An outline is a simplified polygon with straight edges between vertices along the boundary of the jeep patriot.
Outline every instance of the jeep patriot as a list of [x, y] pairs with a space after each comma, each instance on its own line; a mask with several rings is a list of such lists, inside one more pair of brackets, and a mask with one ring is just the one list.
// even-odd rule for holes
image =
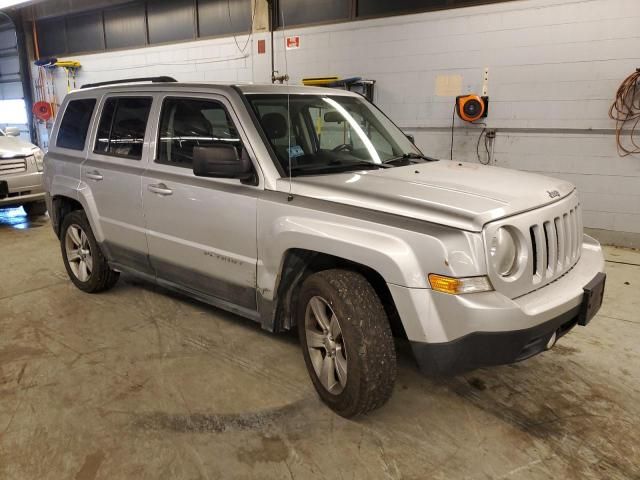
[[425, 374], [454, 374], [478, 367], [516, 362], [546, 350], [576, 325], [587, 325], [601, 305], [605, 279], [603, 255], [599, 243], [583, 233], [581, 205], [576, 188], [568, 182], [529, 173], [476, 164], [430, 159], [380, 110], [357, 94], [334, 89], [276, 85], [225, 85], [177, 83], [166, 76], [143, 81], [89, 85], [68, 95], [62, 104], [45, 161], [46, 200], [69, 277], [78, 288], [90, 294], [108, 290], [123, 271], [256, 321], [273, 333], [297, 327], [306, 368], [321, 399], [337, 413], [348, 418], [380, 407], [391, 395], [396, 375], [394, 335], [408, 338], [419, 366]]

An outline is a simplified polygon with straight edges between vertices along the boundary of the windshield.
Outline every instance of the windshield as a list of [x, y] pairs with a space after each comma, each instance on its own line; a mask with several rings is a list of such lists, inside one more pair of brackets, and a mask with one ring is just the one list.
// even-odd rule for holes
[[408, 139], [384, 114], [363, 99], [351, 96], [283, 94], [270, 95], [252, 94], [247, 97], [284, 172], [293, 176], [297, 175], [342, 172], [354, 169], [392, 167], [387, 162], [421, 155], [419, 150]]

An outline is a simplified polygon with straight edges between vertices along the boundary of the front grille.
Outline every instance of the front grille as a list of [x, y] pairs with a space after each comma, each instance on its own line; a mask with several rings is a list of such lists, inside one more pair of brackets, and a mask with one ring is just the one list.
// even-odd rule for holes
[[0, 176], [3, 175], [19, 173], [25, 172], [27, 169], [27, 165], [26, 158], [12, 158], [10, 159], [0, 159]]
[[[487, 258], [488, 275], [494, 288], [510, 298], [516, 298], [543, 287], [560, 277], [570, 270], [580, 258], [583, 239], [583, 229], [581, 215], [581, 210], [576, 191], [556, 202], [534, 210], [496, 221], [487, 225], [483, 231]], [[506, 277], [499, 274], [492, 266], [490, 260], [492, 239], [500, 227], [507, 227], [518, 234], [520, 265], [515, 272]]]
[[561, 214], [542, 222], [532, 225], [529, 229], [532, 248], [532, 281], [534, 285], [542, 283], [546, 279], [552, 279], [559, 273], [564, 272], [576, 262], [580, 255], [582, 239], [582, 231], [580, 205], [579, 204]]

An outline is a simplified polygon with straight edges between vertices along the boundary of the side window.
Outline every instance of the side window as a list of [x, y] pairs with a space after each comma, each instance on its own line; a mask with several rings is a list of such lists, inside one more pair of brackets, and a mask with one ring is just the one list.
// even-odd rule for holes
[[83, 99], [81, 100], [72, 100], [67, 106], [59, 128], [56, 143], [56, 147], [71, 149], [80, 151], [84, 150], [85, 142], [91, 119], [96, 103], [96, 99]]
[[136, 97], [117, 97], [107, 99], [104, 105], [98, 129], [95, 147], [96, 153], [139, 160], [141, 159], [147, 122], [153, 98], [147, 97], [142, 98]]
[[216, 101], [180, 98], [166, 98], [163, 104], [160, 120], [158, 144], [158, 152], [156, 162], [171, 165], [188, 168], [192, 167], [194, 147], [223, 143], [229, 143], [240, 146], [241, 141], [236, 128], [223, 105]]

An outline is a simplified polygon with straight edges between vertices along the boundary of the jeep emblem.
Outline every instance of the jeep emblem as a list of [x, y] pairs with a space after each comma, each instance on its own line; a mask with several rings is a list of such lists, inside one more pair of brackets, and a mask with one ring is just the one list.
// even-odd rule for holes
[[560, 193], [556, 190], [550, 190], [552, 191], [547, 191], [548, 195], [553, 199], [553, 198], [560, 197]]

